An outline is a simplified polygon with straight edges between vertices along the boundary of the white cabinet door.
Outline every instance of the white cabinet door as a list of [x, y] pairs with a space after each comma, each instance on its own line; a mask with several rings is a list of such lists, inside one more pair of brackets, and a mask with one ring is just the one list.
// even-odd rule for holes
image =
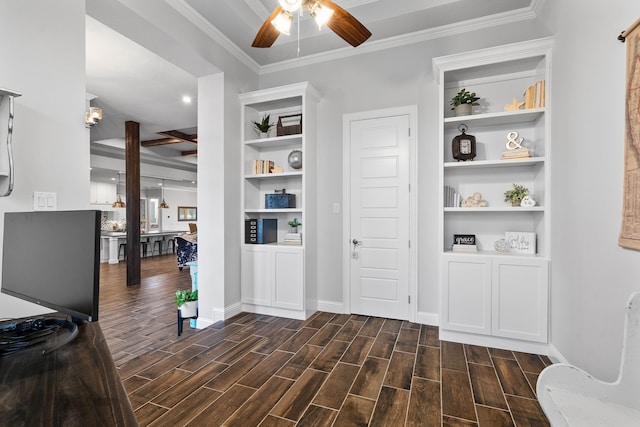
[[242, 302], [249, 304], [262, 305], [271, 306], [271, 301], [273, 274], [273, 261], [272, 252], [262, 247], [247, 247], [242, 250], [241, 295]]
[[491, 331], [491, 283], [492, 265], [490, 257], [443, 254], [442, 281], [444, 285], [441, 308], [441, 328], [458, 331], [489, 335]]
[[95, 204], [111, 204], [115, 202], [116, 196], [116, 187], [114, 184], [97, 182], [90, 182], [90, 203]]
[[492, 312], [492, 335], [502, 337], [541, 342], [547, 342], [548, 296], [548, 260], [539, 258], [501, 257], [493, 259]]
[[279, 248], [274, 253], [274, 266], [275, 270], [273, 292], [273, 306], [283, 308], [301, 310], [304, 308], [304, 297], [303, 254], [301, 249]]

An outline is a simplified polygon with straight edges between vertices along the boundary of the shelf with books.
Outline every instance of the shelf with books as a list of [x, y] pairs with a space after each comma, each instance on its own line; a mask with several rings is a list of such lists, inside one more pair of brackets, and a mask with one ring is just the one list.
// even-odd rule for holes
[[457, 129], [458, 125], [462, 123], [475, 126], [513, 125], [523, 123], [529, 123], [537, 121], [545, 114], [546, 108], [540, 108], [523, 110], [488, 113], [482, 113], [464, 116], [448, 117], [444, 119], [444, 125], [445, 129]]
[[267, 174], [248, 174], [243, 177], [246, 179], [272, 179], [292, 177], [303, 177], [303, 171], [298, 171], [296, 172], [271, 173]]
[[[438, 222], [440, 249], [440, 315], [441, 337], [456, 342], [477, 343], [480, 334], [484, 344], [532, 350], [534, 343], [547, 343], [546, 325], [548, 309], [546, 301], [549, 286], [548, 267], [551, 235], [549, 227], [551, 191], [549, 176], [551, 103], [549, 97], [551, 88], [550, 75], [552, 39], [547, 38], [452, 55], [433, 59], [434, 75], [439, 86], [439, 182], [440, 186]], [[451, 99], [462, 87], [477, 94], [481, 99], [470, 115], [454, 117], [449, 104]], [[505, 201], [505, 194], [515, 184], [526, 186], [535, 206], [514, 207]], [[464, 132], [473, 142], [473, 160], [456, 162]], [[521, 313], [513, 328], [492, 323], [505, 319], [494, 313]], [[475, 235], [475, 250], [456, 244], [454, 236]], [[513, 293], [499, 293], [507, 286], [520, 289], [521, 283], [526, 294], [532, 298], [524, 299]], [[522, 246], [512, 243], [511, 236], [522, 238]], [[535, 310], [529, 309], [529, 299], [534, 302]], [[505, 338], [516, 338], [514, 342], [505, 342]], [[529, 108], [523, 108], [527, 98]]]
[[303, 134], [296, 134], [294, 135], [274, 136], [265, 138], [253, 139], [245, 141], [245, 145], [253, 147], [257, 149], [265, 149], [285, 147], [292, 147], [301, 146]]
[[[317, 303], [317, 278], [315, 274], [317, 236], [316, 129], [317, 104], [321, 98], [318, 92], [307, 82], [259, 90], [241, 94], [241, 160], [242, 242], [246, 242], [245, 224], [251, 225], [254, 220], [269, 220], [276, 227], [276, 242], [267, 244], [243, 244], [241, 263], [241, 298], [243, 310], [279, 316], [306, 319], [315, 311]], [[269, 137], [258, 137], [253, 123], [267, 116], [274, 126]], [[288, 223], [298, 219], [305, 239], [294, 239]]]

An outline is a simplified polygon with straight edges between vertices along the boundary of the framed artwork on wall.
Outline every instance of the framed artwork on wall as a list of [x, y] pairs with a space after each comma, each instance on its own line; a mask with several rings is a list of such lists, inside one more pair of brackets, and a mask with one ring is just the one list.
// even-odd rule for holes
[[196, 221], [197, 219], [197, 207], [189, 207], [179, 206], [178, 209], [178, 221]]

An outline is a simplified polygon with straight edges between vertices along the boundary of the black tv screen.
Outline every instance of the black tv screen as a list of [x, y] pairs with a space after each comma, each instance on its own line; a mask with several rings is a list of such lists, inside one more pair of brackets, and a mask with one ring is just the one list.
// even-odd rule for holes
[[100, 222], [101, 212], [96, 210], [80, 210], [78, 211], [53, 211], [13, 212], [5, 213], [2, 266], [2, 293], [10, 295], [57, 311], [85, 321], [98, 321], [100, 230]]

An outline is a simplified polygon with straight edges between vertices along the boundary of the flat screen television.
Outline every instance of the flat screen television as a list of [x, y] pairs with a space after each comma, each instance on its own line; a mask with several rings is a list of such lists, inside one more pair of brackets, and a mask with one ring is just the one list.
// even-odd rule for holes
[[79, 210], [75, 211], [5, 212], [2, 265], [2, 283], [1, 292], [54, 310], [71, 316], [74, 321], [98, 321], [101, 211], [96, 210]]

